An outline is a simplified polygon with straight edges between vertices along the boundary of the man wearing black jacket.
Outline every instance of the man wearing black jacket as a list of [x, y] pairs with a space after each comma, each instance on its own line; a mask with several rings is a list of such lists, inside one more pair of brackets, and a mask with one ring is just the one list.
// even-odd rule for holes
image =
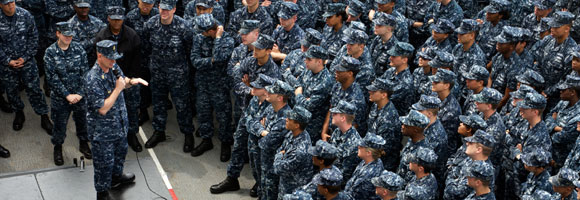
[[[118, 50], [116, 50], [124, 56], [116, 62], [119, 65], [125, 76], [132, 78], [140, 77], [141, 68], [140, 55], [140, 39], [136, 32], [131, 28], [123, 24], [125, 9], [119, 6], [112, 6], [107, 8], [108, 20], [109, 23], [107, 27], [98, 32], [95, 38], [95, 42], [98, 42], [102, 40], [110, 40], [118, 42]], [[138, 86], [124, 90], [124, 95], [127, 109], [129, 124], [127, 139], [129, 145], [135, 152], [142, 152], [142, 147], [138, 140], [136, 135], [139, 131], [138, 117], [140, 101], [140, 87]]]

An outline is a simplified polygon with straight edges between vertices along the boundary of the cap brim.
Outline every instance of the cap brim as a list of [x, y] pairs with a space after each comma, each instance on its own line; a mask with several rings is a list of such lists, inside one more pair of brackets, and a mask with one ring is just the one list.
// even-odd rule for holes
[[456, 28], [454, 31], [458, 34], [465, 34], [471, 31], [468, 31], [460, 27], [461, 28]]
[[559, 186], [561, 185], [559, 181], [558, 182], [558, 178], [557, 176], [559, 175], [553, 175], [555, 176], [551, 176], [548, 180], [553, 186]]
[[73, 31], [65, 31], [60, 33], [63, 35], [66, 36], [75, 36], [75, 32]]
[[446, 33], [446, 32], [438, 27], [434, 24], [431, 24], [430, 26], [431, 30], [432, 30], [438, 33]]
[[271, 94], [275, 94], [275, 93], [272, 86], [267, 86], [263, 88], [267, 91], [267, 92]]
[[212, 6], [207, 5], [209, 4], [203, 3], [198, 3], [194, 5], [199, 6], [201, 6], [205, 8], [212, 8]]
[[260, 89], [264, 88], [264, 87], [255, 81], [253, 82], [251, 82], [250, 85], [251, 87]]
[[444, 80], [440, 79], [441, 78], [435, 75], [430, 75], [432, 76], [428, 76], [428, 77], [431, 83], [432, 82], [440, 82]]
[[421, 103], [416, 103], [411, 106], [412, 108], [413, 109], [419, 111], [427, 110], [427, 108], [426, 108], [421, 105], [419, 104]]
[[331, 113], [345, 113], [343, 112], [339, 109], [336, 107], [334, 107], [329, 110]]
[[493, 38], [494, 41], [498, 43], [509, 43], [509, 42], [505, 37], [504, 38], [501, 34]]
[[549, 23], [548, 21], [548, 25], [552, 28], [557, 28], [562, 26], [566, 24], [562, 24], [555, 21], [557, 20], [552, 19]]
[[521, 154], [520, 160], [521, 160], [523, 164], [530, 166], [534, 166], [534, 167], [536, 166], [532, 164], [528, 155], [529, 154]]
[[247, 34], [251, 32], [252, 30], [242, 28], [242, 29], [239, 30], [239, 34]]
[[315, 146], [311, 146], [308, 150], [308, 152], [311, 156], [315, 156], [319, 157], [319, 155], [317, 151], [316, 152], [316, 148]]
[[76, 3], [75, 6], [79, 8], [90, 8], [91, 7], [89, 3]]
[[371, 85], [366, 86], [366, 89], [369, 91], [379, 91], [380, 89], [371, 84]]
[[399, 118], [399, 122], [400, 120], [402, 124], [407, 126], [411, 126], [410, 124], [407, 116], [402, 116], [400, 117]]
[[302, 39], [300, 42], [301, 45], [306, 47], [310, 47], [311, 43], [306, 40], [307, 39]]
[[478, 143], [480, 142], [473, 136], [469, 136], [471, 137], [465, 137], [464, 140], [465, 142]]
[[498, 13], [501, 11], [499, 10], [494, 7], [490, 5], [489, 5], [485, 7], [484, 10], [485, 12], [490, 13], [495, 13], [493, 14]]
[[567, 85], [565, 82], [561, 83], [560, 83], [555, 87], [560, 90], [564, 90], [569, 88], [568, 83]]
[[335, 15], [337, 13], [328, 12], [324, 12], [326, 13], [323, 13], [322, 17], [327, 18]]
[[390, 56], [401, 56], [401, 54], [398, 54], [395, 50], [391, 49], [387, 51], [387, 54]]
[[469, 120], [469, 116], [465, 115], [460, 115], [459, 118], [460, 122], [466, 124]]
[[475, 102], [482, 103], [487, 103], [483, 100], [483, 96], [480, 94], [474, 94], [472, 97], [472, 98]]
[[371, 183], [376, 187], [378, 187], [385, 188], [381, 181], [380, 182], [380, 177], [374, 177], [371, 179]]
[[313, 184], [318, 185], [322, 185], [321, 176], [320, 174], [317, 174], [313, 177], [312, 182]]
[[116, 53], [110, 56], [105, 55], [103, 54], [104, 56], [110, 59], [115, 60], [119, 59], [123, 57], [123, 54]]
[[335, 71], [343, 72], [347, 71], [351, 71], [343, 66], [339, 65], [337, 67], [336, 65]]
[[109, 15], [109, 18], [115, 20], [124, 20], [125, 16], [124, 18], [124, 15]]
[[252, 43], [252, 47], [253, 46], [258, 49], [266, 49], [266, 47], [260, 43], [257, 42], [259, 41], [256, 41]]
[[278, 17], [284, 19], [289, 19], [293, 17], [288, 15], [287, 14], [282, 12], [278, 12], [277, 15]]
[[151, 4], [155, 4], [156, 1], [154, 0], [142, 0], [143, 3]]
[[441, 63], [434, 61], [436, 60], [430, 60], [428, 63], [429, 66], [432, 67], [436, 68], [440, 68], [443, 66], [439, 64]]
[[7, 4], [13, 2], [15, 2], [15, 0], [6, 0], [1, 2], [3, 3], [1, 4]]
[[159, 6], [161, 9], [166, 10], [172, 10], [175, 6], [173, 5], [160, 3]]

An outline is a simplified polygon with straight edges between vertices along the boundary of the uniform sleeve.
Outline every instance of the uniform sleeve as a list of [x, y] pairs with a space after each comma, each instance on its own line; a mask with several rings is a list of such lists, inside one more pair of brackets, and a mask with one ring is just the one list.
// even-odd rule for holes
[[281, 144], [284, 139], [285, 133], [286, 132], [285, 125], [285, 118], [279, 118], [274, 122], [272, 122], [270, 130], [267, 130], [268, 134], [264, 137], [259, 140], [259, 146], [262, 147], [276, 147], [276, 148]]
[[27, 12], [27, 21], [26, 26], [28, 26], [27, 28], [27, 32], [28, 34], [26, 38], [26, 41], [22, 41], [26, 43], [25, 47], [26, 49], [25, 53], [26, 54], [21, 57], [27, 62], [29, 62], [35, 55], [37, 51], [38, 45], [38, 31], [35, 24], [34, 20], [31, 15]]
[[277, 154], [276, 153], [276, 158], [273, 165], [275, 173], [281, 176], [288, 175], [286, 176], [291, 176], [294, 174], [284, 174], [284, 172], [290, 172], [301, 166], [303, 164], [307, 164], [307, 163], [303, 161], [306, 160], [302, 158], [306, 158], [309, 156], [303, 151], [301, 151], [297, 149], [292, 150], [294, 151], [285, 154], [281, 154], [279, 150]]
[[234, 92], [239, 95], [249, 95], [251, 90], [251, 88], [241, 81], [246, 71], [247, 66], [250, 64], [249, 59], [246, 59], [242, 61], [239, 68], [234, 71], [234, 81], [235, 85], [234, 88]]
[[[81, 71], [82, 76], [85, 77], [90, 68], [89, 63], [88, 65], [88, 60], [86, 52], [81, 48], [79, 48], [79, 49], [81, 53], [81, 62], [79, 67]], [[84, 98], [86, 94], [84, 89], [82, 89], [76, 93], [80, 95]], [[87, 82], [82, 82], [84, 83], [81, 83], [82, 88], [84, 88], [86, 83]]]
[[219, 38], [216, 38], [214, 42], [213, 54], [214, 63], [226, 63], [229, 58], [231, 55], [234, 48], [234, 42], [233, 38], [225, 35], [228, 33], [224, 33], [223, 37]]
[[[67, 88], [65, 87], [57, 73], [55, 68], [57, 67], [54, 60], [55, 56], [51, 54], [53, 53], [47, 51], [45, 54], [44, 58], [46, 77], [51, 89], [58, 97], [65, 98], [70, 94]], [[49, 50], [51, 49], [46, 49]]]
[[193, 42], [192, 44], [190, 56], [192, 64], [196, 69], [201, 70], [206, 70], [212, 68], [212, 66], [211, 57], [202, 57], [202, 44], [205, 36], [202, 36], [198, 34], [196, 34], [193, 38]]
[[330, 91], [331, 88], [330, 81], [325, 80], [327, 81], [323, 82], [322, 82], [310, 89], [310, 96], [307, 97], [303, 94], [295, 95], [295, 97], [296, 105], [300, 105], [307, 109], [308, 110], [314, 110], [319, 109], [320, 105], [324, 105], [329, 99]]
[[188, 21], [193, 21], [193, 20], [196, 15], [195, 1], [190, 1], [186, 6], [183, 16], [184, 19]]
[[104, 102], [106, 98], [105, 94], [104, 96], [104, 90], [103, 92], [101, 88], [99, 88], [99, 81], [95, 80], [91, 78], [90, 74], [88, 74], [85, 82], [86, 82], [85, 88], [87, 107], [90, 113], [92, 109], [93, 110], [97, 110], [104, 106]]

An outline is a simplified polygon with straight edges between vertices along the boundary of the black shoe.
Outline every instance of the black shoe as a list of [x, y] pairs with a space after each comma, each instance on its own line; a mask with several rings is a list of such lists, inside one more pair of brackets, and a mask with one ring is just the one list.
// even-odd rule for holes
[[185, 134], [185, 136], [183, 148], [183, 152], [188, 153], [189, 153], [193, 150], [194, 144], [194, 139], [193, 134], [189, 133], [190, 134]]
[[18, 131], [22, 129], [25, 118], [24, 114], [22, 110], [18, 111], [16, 111], [15, 116], [13, 123], [13, 130]]
[[145, 144], [145, 148], [154, 148], [157, 144], [166, 140], [166, 136], [164, 132], [160, 131], [155, 131], [151, 137], [149, 138]]
[[88, 141], [81, 141], [83, 140], [79, 141], [79, 150], [83, 155], [86, 159], [92, 159], [92, 153], [88, 143]]
[[0, 145], [0, 157], [5, 158], [6, 158], [10, 157], [10, 153], [9, 150]]
[[43, 114], [45, 115], [41, 115], [41, 127], [45, 130], [48, 135], [52, 135], [53, 125], [49, 118], [47, 114]]
[[222, 162], [226, 162], [230, 159], [231, 155], [231, 145], [227, 143], [223, 143], [223, 141], [221, 146], [220, 161]]
[[205, 152], [209, 150], [213, 149], [213, 144], [211, 140], [212, 139], [203, 139], [203, 141], [191, 152], [191, 156], [196, 157], [201, 155]]
[[140, 112], [139, 117], [139, 126], [141, 126], [146, 122], [150, 120], [150, 117], [149, 117], [147, 109], [144, 109]]
[[228, 176], [225, 180], [219, 183], [220, 184], [212, 185], [210, 188], [210, 192], [213, 194], [219, 194], [228, 191], [236, 191], [240, 189], [239, 183], [237, 179]]
[[251, 188], [250, 192], [250, 196], [255, 198], [258, 197], [258, 193], [259, 187], [258, 183], [255, 183], [253, 187]]
[[128, 144], [133, 150], [133, 151], [137, 152], [141, 152], [142, 151], [142, 147], [135, 133], [134, 133], [126, 135], [128, 140]]
[[103, 192], [98, 192], [97, 195], [97, 200], [109, 200], [111, 199], [109, 195], [109, 192], [107, 191]]
[[135, 179], [135, 175], [132, 173], [125, 173], [120, 176], [114, 176], [112, 177], [111, 186], [112, 189], [117, 189], [123, 185], [130, 183], [133, 183]]
[[12, 113], [14, 112], [10, 105], [4, 98], [5, 97], [0, 96], [0, 110], [3, 112], [8, 113]]
[[54, 155], [54, 161], [55, 165], [60, 166], [64, 164], [63, 156], [62, 151], [62, 145], [55, 145], [54, 148], [53, 157]]

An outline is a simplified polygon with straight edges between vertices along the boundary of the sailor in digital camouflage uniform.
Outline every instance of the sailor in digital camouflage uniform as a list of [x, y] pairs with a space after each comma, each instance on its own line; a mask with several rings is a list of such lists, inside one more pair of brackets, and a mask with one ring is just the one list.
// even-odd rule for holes
[[310, 135], [312, 143], [321, 139], [321, 131], [324, 124], [326, 115], [330, 106], [330, 95], [333, 83], [334, 83], [332, 76], [329, 71], [324, 65], [324, 61], [328, 58], [327, 51], [323, 48], [319, 46], [312, 46], [306, 51], [304, 63], [306, 68], [296, 81], [294, 95], [295, 93], [294, 101], [296, 105], [299, 105], [309, 110], [313, 115], [306, 129]]
[[[76, 0], [74, 5], [74, 9], [76, 13], [73, 17], [68, 20], [72, 27], [75, 32], [75, 37], [73, 37], [73, 41], [80, 43], [84, 48], [88, 58], [89, 66], [93, 65], [96, 59], [96, 54], [94, 50], [95, 42], [95, 36], [99, 31], [107, 26], [102, 20], [92, 15], [89, 15], [89, 10], [92, 11], [91, 6], [91, 2], [88, 0]], [[103, 10], [103, 14], [106, 10], [106, 8], [102, 8]], [[106, 16], [102, 18], [106, 19]]]
[[[452, 70], [454, 58], [452, 54], [444, 51], [435, 51], [435, 55], [434, 58], [426, 63], [431, 67], [431, 71], [434, 76], [439, 70], [440, 70], [444, 69], [453, 72], [455, 75], [453, 68]], [[461, 87], [457, 81], [457, 76], [455, 76], [455, 80], [453, 81], [453, 85], [450, 89], [450, 93], [454, 96], [456, 97], [460, 96], [460, 87]], [[432, 93], [425, 94], [428, 95], [434, 95], [435, 93], [433, 90]], [[431, 88], [429, 89], [432, 89], [432, 81], [431, 84]]]
[[44, 9], [45, 19], [48, 24], [47, 25], [46, 33], [39, 33], [44, 35], [50, 41], [56, 41], [57, 37], [53, 34], [56, 32], [56, 23], [69, 20], [75, 13], [73, 6], [70, 1], [64, 0], [44, 0]]
[[397, 37], [393, 37], [396, 26], [396, 18], [392, 15], [381, 12], [375, 14], [373, 21], [374, 25], [374, 34], [376, 35], [370, 42], [369, 49], [371, 56], [375, 73], [378, 78], [388, 69], [389, 65], [389, 60], [386, 55], [389, 48], [395, 45], [399, 41]]
[[57, 30], [56, 34], [59, 39], [46, 50], [44, 59], [47, 78], [48, 83], [52, 89], [51, 92], [51, 113], [54, 123], [51, 141], [54, 146], [54, 161], [56, 165], [60, 165], [64, 164], [62, 152], [62, 145], [66, 136], [67, 122], [72, 111], [73, 117], [75, 123], [76, 133], [79, 140], [79, 150], [87, 159], [91, 159], [92, 155], [88, 143], [86, 116], [87, 110], [86, 106], [84, 86], [84, 75], [88, 70], [88, 63], [86, 53], [80, 44], [71, 41], [74, 33], [71, 29], [70, 23], [66, 22], [60, 22], [56, 24]]
[[509, 11], [511, 4], [508, 0], [492, 0], [485, 10], [485, 20], [480, 26], [477, 36], [476, 41], [484, 53], [486, 59], [486, 63], [490, 61], [495, 54], [496, 56], [496, 45], [497, 41], [495, 40], [496, 36], [500, 35], [502, 31], [503, 27], [509, 25], [507, 19], [510, 15]]
[[[283, 76], [286, 81], [295, 87], [295, 83], [290, 79], [294, 79], [299, 77], [306, 69], [305, 62], [305, 58], [306, 52], [310, 47], [319, 46], [324, 37], [321, 33], [316, 30], [311, 28], [307, 28], [304, 32], [304, 37], [300, 41], [300, 48], [293, 50], [285, 57], [284, 61], [281, 66], [281, 69], [284, 70]], [[323, 58], [324, 61], [328, 58]]]
[[[467, 147], [467, 143], [463, 142], [464, 138], [472, 136], [479, 130], [484, 130], [487, 126], [484, 120], [478, 115], [474, 114], [468, 116], [464, 115], [459, 116], [460, 124], [458, 128], [457, 133], [461, 135], [462, 139], [462, 145], [457, 150], [457, 151], [450, 155], [448, 159], [446, 164], [447, 168], [447, 172], [446, 179], [453, 177], [451, 174], [454, 169], [459, 169], [458, 166], [462, 165], [466, 160], [467, 156], [465, 153]], [[447, 180], [446, 183], [447, 186]]]
[[522, 32], [522, 34], [518, 39], [517, 43], [516, 44], [515, 51], [520, 58], [520, 62], [519, 60], [520, 65], [524, 66], [525, 68], [530, 69], [533, 67], [533, 59], [534, 61], [533, 55], [530, 49], [535, 42], [536, 41], [534, 37], [532, 32], [529, 29], [516, 27], [518, 29]]
[[380, 158], [385, 153], [382, 148], [385, 144], [385, 140], [380, 136], [373, 133], [367, 133], [363, 139], [359, 141], [358, 148], [358, 157], [362, 160], [356, 168], [351, 179], [346, 184], [344, 192], [355, 199], [380, 199], [376, 194], [376, 190], [371, 181], [372, 178], [379, 176], [384, 169], [383, 164]]
[[[178, 16], [174, 15], [176, 8], [176, 0], [162, 0], [159, 4], [160, 14], [152, 17], [145, 23], [143, 40], [147, 40], [151, 46], [151, 55], [149, 58], [149, 66], [151, 74], [151, 85], [153, 109], [154, 116], [152, 122], [154, 133], [147, 141], [145, 145], [146, 148], [153, 148], [160, 142], [165, 141], [166, 137], [165, 132], [167, 117], [168, 96], [170, 95], [177, 112], [177, 120], [180, 131], [184, 136], [192, 134], [194, 130], [193, 119], [190, 98], [194, 95], [190, 95], [190, 67], [188, 64], [189, 52], [193, 39], [193, 32], [189, 22]], [[193, 141], [184, 140], [184, 152], [189, 152], [193, 147]]]
[[490, 77], [491, 83], [491, 87], [504, 94], [503, 98], [498, 106], [499, 109], [506, 104], [510, 97], [509, 93], [513, 91], [517, 90], [517, 81], [514, 77], [522, 73], [525, 68], [520, 62], [520, 58], [514, 50], [519, 37], [522, 37], [522, 33], [518, 28], [510, 26], [504, 26], [500, 34], [493, 39], [496, 43], [497, 54], [493, 55], [491, 59], [491, 72]]
[[416, 152], [419, 147], [430, 147], [425, 138], [424, 130], [429, 124], [429, 119], [424, 115], [415, 110], [411, 110], [407, 116], [398, 117], [402, 124], [402, 131], [403, 135], [410, 137], [405, 146], [401, 152], [401, 158], [399, 166], [396, 172], [407, 181], [409, 181], [415, 176], [413, 172], [409, 170], [409, 163], [412, 157]]
[[13, 128], [16, 132], [22, 129], [25, 118], [23, 111], [25, 105], [20, 98], [19, 91], [19, 86], [21, 83], [26, 90], [30, 103], [36, 114], [41, 115], [41, 127], [51, 136], [53, 127], [48, 116], [48, 106], [40, 88], [39, 73], [34, 59], [38, 46], [38, 33], [32, 15], [24, 9], [16, 6], [14, 0], [0, 0], [2, 12], [0, 15], [0, 46], [3, 46], [0, 50], [0, 80], [6, 92], [8, 101], [11, 105], [16, 114], [13, 123]]
[[526, 13], [521, 13], [525, 15], [525, 16], [519, 24], [521, 24], [521, 27], [529, 29], [533, 31], [536, 36], [540, 34], [539, 29], [536, 29], [537, 26], [539, 28], [543, 20], [541, 19], [548, 17], [552, 17], [553, 13], [555, 13], [551, 11], [556, 11], [553, 9], [555, 2], [556, 4], [556, 0], [538, 0], [540, 1], [535, 1], [533, 2], [534, 6], [534, 12]]
[[[310, 147], [308, 151], [312, 158], [312, 162], [317, 169], [315, 177], [316, 176], [325, 170], [332, 170], [341, 171], [333, 163], [339, 155], [339, 150], [334, 145], [322, 140], [317, 141], [315, 146]], [[295, 190], [298, 190], [304, 191], [310, 194], [315, 199], [320, 199], [323, 197], [318, 193], [317, 188], [317, 184], [314, 183], [314, 178], [306, 184]]]
[[552, 144], [551, 139], [549, 135], [549, 131], [547, 130], [545, 121], [541, 119], [541, 115], [546, 105], [546, 100], [543, 95], [536, 93], [528, 93], [520, 104], [520, 112], [523, 118], [527, 120], [529, 125], [528, 130], [524, 133], [522, 133], [521, 137], [522, 139], [520, 144], [518, 144], [516, 148], [511, 147], [511, 155], [515, 155], [516, 157], [521, 154], [528, 152], [526, 149], [529, 148], [541, 148], [546, 151], [552, 153]]
[[[381, 1], [376, 1], [376, 12], [372, 19], [373, 21], [377, 16], [377, 14], [382, 12], [384, 14], [392, 15], [395, 19], [396, 26], [393, 31], [395, 37], [400, 41], [405, 42], [409, 42], [409, 34], [408, 21], [403, 12], [403, 13], [396, 9], [395, 5], [397, 0], [385, 0]], [[361, 21], [366, 24], [370, 24], [365, 21]], [[368, 28], [372, 30], [373, 26]]]
[[107, 13], [106, 11], [108, 7], [113, 6], [118, 6], [123, 7], [123, 0], [90, 0], [91, 6], [92, 4], [92, 9], [90, 10], [90, 14], [104, 22], [107, 21]]
[[[452, 22], [446, 19], [439, 19], [438, 21], [430, 26], [431, 31], [431, 35], [417, 50], [417, 54], [421, 52], [426, 50], [426, 48], [430, 48], [436, 51], [442, 51], [446, 52], [451, 53], [457, 41], [453, 41], [454, 38], [452, 34], [453, 34], [455, 27]], [[418, 61], [418, 57], [416, 57], [415, 62], [417, 65]]]
[[[478, 114], [477, 107], [474, 98], [473, 100], [473, 95], [482, 92], [487, 85], [489, 77], [489, 73], [487, 69], [483, 66], [479, 65], [473, 65], [470, 71], [462, 75], [464, 76], [465, 82], [465, 89], [469, 90], [462, 106], [462, 110], [464, 115]], [[457, 97], [460, 98], [462, 97]]]
[[553, 144], [553, 155], [557, 168], [561, 166], [572, 149], [576, 138], [578, 137], [578, 133], [576, 130], [576, 124], [571, 120], [577, 116], [580, 116], [580, 104], [577, 103], [579, 99], [580, 95], [577, 91], [580, 91], [580, 77], [572, 75], [568, 75], [565, 81], [558, 86], [560, 90], [560, 102], [546, 115], [545, 120], [547, 129], [550, 133]]
[[475, 161], [472, 166], [469, 170], [467, 174], [468, 180], [468, 186], [475, 190], [464, 199], [469, 200], [496, 200], [494, 193], [490, 188], [491, 184], [491, 180], [493, 179], [494, 175], [494, 170], [493, 165], [483, 161]]
[[550, 193], [554, 193], [551, 185], [548, 180], [551, 176], [548, 169], [550, 161], [552, 160], [551, 153], [544, 150], [540, 148], [532, 148], [527, 148], [527, 152], [523, 153], [520, 158], [523, 163], [525, 168], [529, 173], [526, 181], [521, 184], [521, 189], [518, 196], [528, 195], [532, 195], [535, 191], [540, 190], [546, 191]]
[[393, 94], [390, 98], [393, 102], [398, 111], [400, 116], [403, 116], [407, 114], [410, 108], [411, 104], [418, 99], [414, 91], [413, 84], [413, 78], [408, 65], [414, 51], [414, 47], [408, 43], [402, 42], [398, 42], [386, 52], [390, 55], [390, 67], [380, 78], [384, 79], [388, 79], [394, 82], [398, 86], [394, 89]]
[[452, 94], [452, 89], [456, 84], [456, 75], [452, 71], [444, 69], [439, 69], [435, 75], [428, 77], [432, 83], [432, 91], [437, 93], [437, 95], [441, 102], [437, 116], [444, 128], [447, 135], [448, 140], [447, 145], [447, 155], [453, 154], [459, 147], [462, 143], [460, 135], [457, 134], [457, 132], [459, 117], [462, 113], [461, 111], [461, 107], [454, 94]]
[[273, 51], [274, 55], [273, 54], [273, 58], [277, 60], [281, 58], [275, 55], [284, 54], [283, 58], [292, 51], [300, 48], [300, 41], [305, 35], [304, 31], [296, 22], [298, 15], [299, 7], [295, 3], [289, 2], [283, 2], [280, 10], [277, 14], [280, 22], [280, 25], [276, 28], [272, 34], [272, 38], [276, 41], [276, 46]]
[[359, 141], [362, 139], [357, 130], [353, 124], [353, 120], [358, 109], [355, 105], [344, 100], [340, 100], [337, 105], [330, 109], [332, 116], [331, 123], [337, 127], [334, 130], [329, 138], [321, 138], [324, 140], [328, 140], [330, 144], [336, 146], [339, 150], [339, 154], [338, 158], [335, 162], [335, 164], [342, 172], [344, 176], [343, 181], [343, 186], [351, 178], [360, 160], [357, 156], [357, 150]]
[[400, 190], [404, 192], [405, 188], [405, 180], [395, 173], [384, 169], [380, 176], [375, 177], [370, 180], [375, 187], [376, 193], [381, 199], [387, 200], [392, 199], [397, 199], [397, 195]]
[[432, 172], [433, 169], [435, 168], [438, 157], [434, 151], [430, 148], [423, 147], [419, 147], [410, 158], [408, 166], [409, 170], [415, 174], [412, 179], [408, 181], [405, 191], [405, 198], [400, 199], [405, 199], [408, 194], [416, 193], [420, 191], [424, 195], [420, 195], [425, 199], [432, 200], [438, 199], [438, 184], [436, 179]]
[[326, 22], [322, 32], [324, 36], [325, 40], [322, 41], [321, 46], [329, 51], [329, 59], [331, 60], [335, 58], [339, 51], [345, 43], [342, 39], [343, 35], [345, 31], [348, 27], [345, 23], [347, 17], [345, 10], [346, 5], [342, 3], [331, 3], [326, 5], [325, 11], [322, 16]]
[[296, 191], [290, 194], [285, 194], [282, 199], [285, 200], [311, 200], [313, 199], [311, 195], [303, 191]]
[[[275, 27], [274, 26], [273, 20], [267, 10], [267, 9], [261, 6], [259, 0], [246, 0], [246, 6], [238, 9], [230, 14], [229, 22], [226, 30], [234, 35], [239, 31], [243, 21], [246, 20], [256, 20], [260, 22], [260, 33], [267, 35], [271, 35]], [[236, 44], [241, 43], [240, 38], [236, 38]]]
[[197, 16], [204, 14], [210, 14], [218, 21], [220, 25], [225, 25], [226, 21], [225, 22], [226, 15], [223, 7], [215, 0], [194, 0], [186, 4], [183, 19], [193, 22], [193, 19]]
[[[580, 154], [577, 152], [580, 152], [580, 145], [580, 140], [576, 139], [575, 144], [572, 150], [568, 155], [564, 164], [564, 168], [565, 167], [569, 168], [575, 171], [580, 171]], [[575, 122], [576, 124], [576, 130], [574, 131], [580, 132], [580, 123], [580, 117], [576, 117], [572, 119], [571, 118], [571, 122]], [[575, 130], [570, 130], [573, 131]]]
[[501, 161], [501, 157], [502, 153], [506, 147], [504, 146], [505, 132], [506, 128], [502, 117], [496, 109], [497, 106], [502, 98], [502, 94], [496, 90], [491, 88], [485, 88], [478, 94], [473, 94], [472, 97], [475, 102], [477, 109], [482, 117], [486, 122], [488, 126], [485, 131], [489, 134], [493, 135], [496, 142], [494, 149], [490, 158], [496, 170], [499, 170], [499, 165]]
[[349, 200], [354, 199], [347, 194], [341, 191], [341, 186], [343, 178], [342, 172], [339, 170], [334, 168], [330, 168], [320, 172], [320, 173], [313, 178], [312, 182], [318, 186], [318, 193], [322, 195], [324, 199], [343, 200]]
[[470, 19], [464, 19], [459, 27], [454, 30], [457, 34], [458, 44], [453, 48], [452, 53], [454, 57], [454, 61], [453, 70], [457, 74], [460, 87], [461, 96], [459, 96], [460, 102], [467, 99], [468, 93], [465, 87], [465, 75], [470, 73], [471, 69], [474, 65], [485, 66], [487, 65], [485, 55], [481, 48], [475, 41], [477, 33], [479, 26], [477, 21]]
[[425, 17], [422, 24], [427, 26], [435, 22], [440, 19], [446, 19], [450, 21], [457, 27], [460, 25], [461, 21], [464, 17], [463, 11], [461, 7], [457, 3], [455, 0], [444, 0], [444, 1], [432, 3], [426, 12]]
[[[384, 79], [376, 78], [372, 85], [366, 87], [369, 91], [369, 98], [372, 104], [368, 119], [368, 132], [377, 134], [386, 140], [385, 145], [381, 148], [387, 152], [399, 152], [402, 148], [401, 142], [402, 138], [401, 131], [401, 124], [398, 113], [393, 103], [389, 100], [390, 96], [393, 92], [393, 90], [396, 86], [392, 81]], [[393, 153], [387, 153], [381, 157], [385, 169], [391, 171], [396, 171], [399, 164], [400, 155]]]
[[551, 198], [555, 200], [557, 199], [568, 200], [577, 200], [577, 192], [575, 188], [577, 188], [579, 184], [579, 176], [577, 172], [572, 170], [568, 168], [562, 168], [556, 175], [550, 177], [549, 181], [553, 187], [554, 193]]
[[125, 77], [119, 66], [114, 62], [123, 56], [117, 53], [117, 43], [109, 40], [104, 40], [97, 43], [97, 61], [93, 67], [84, 76], [87, 107], [87, 130], [93, 153], [94, 177], [94, 185], [97, 192], [97, 199], [109, 199], [108, 189], [121, 185], [121, 184], [133, 182], [135, 178], [134, 174], [130, 173], [123, 173], [124, 163], [128, 145], [127, 143], [128, 121], [127, 112], [124, 99], [123, 90], [137, 84], [147, 85], [147, 82], [139, 78], [136, 79]]
[[436, 73], [435, 69], [431, 67], [428, 63], [435, 58], [436, 55], [434, 49], [431, 47], [427, 47], [422, 51], [418, 51], [416, 54], [417, 59], [417, 63], [416, 63], [418, 67], [414, 70], [412, 75], [413, 77], [413, 86], [415, 89], [417, 95], [429, 95], [433, 94], [432, 87], [432, 83], [428, 77]]

